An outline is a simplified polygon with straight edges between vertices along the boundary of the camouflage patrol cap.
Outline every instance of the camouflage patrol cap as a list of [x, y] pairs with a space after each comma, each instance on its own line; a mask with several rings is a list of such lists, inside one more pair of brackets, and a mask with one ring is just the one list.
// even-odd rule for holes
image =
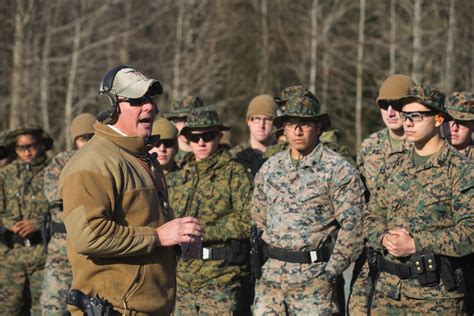
[[280, 105], [283, 105], [290, 97], [301, 96], [306, 96], [313, 99], [319, 104], [319, 101], [315, 95], [309, 90], [303, 86], [301, 85], [295, 85], [284, 88], [282, 91], [280, 97], [274, 98], [276, 102]]
[[41, 127], [34, 125], [25, 125], [11, 131], [7, 136], [7, 146], [12, 147], [14, 146], [16, 141], [16, 137], [20, 135], [33, 135], [39, 138], [42, 143], [43, 143], [45, 151], [47, 151], [51, 149], [53, 145], [54, 141]]
[[404, 105], [415, 102], [422, 104], [430, 109], [447, 115], [444, 104], [445, 100], [445, 94], [438, 89], [427, 85], [423, 85], [415, 85], [408, 89], [405, 93], [400, 99], [396, 100], [392, 103], [393, 108], [398, 111], [401, 111]]
[[470, 92], [455, 92], [450, 95], [447, 98], [446, 106], [446, 110], [450, 116], [452, 118], [456, 120], [465, 121], [470, 121], [474, 120], [474, 93]]
[[226, 130], [230, 130], [230, 127], [226, 126], [220, 122], [217, 112], [214, 107], [210, 106], [198, 108], [192, 110], [188, 116], [185, 125], [181, 130], [180, 135], [185, 135], [191, 130], [198, 129], [202, 129], [212, 127], [217, 127], [220, 131]]
[[71, 138], [74, 142], [75, 141], [77, 137], [90, 134], [94, 134], [93, 124], [96, 122], [96, 117], [89, 113], [82, 113], [75, 117], [72, 122], [70, 130]]
[[382, 84], [379, 90], [379, 94], [376, 100], [377, 105], [380, 100], [396, 100], [404, 96], [407, 90], [411, 87], [415, 85], [414, 81], [410, 77], [406, 75], [400, 74], [395, 74], [386, 78]]
[[160, 139], [166, 140], [171, 139], [175, 140], [176, 139], [178, 135], [178, 131], [176, 127], [167, 119], [162, 117], [159, 117], [154, 120], [151, 135], [154, 136], [160, 135]]
[[197, 96], [190, 95], [185, 97], [184, 97], [173, 102], [171, 112], [164, 114], [164, 117], [170, 120], [177, 118], [186, 118], [189, 114], [192, 109], [199, 108], [205, 106], [201, 98]]
[[318, 102], [314, 99], [307, 96], [295, 96], [289, 98], [285, 103], [284, 107], [281, 107], [277, 117], [272, 121], [277, 128], [282, 126], [284, 122], [290, 117], [303, 118], [307, 118], [322, 122], [322, 129], [323, 131], [329, 128], [330, 124], [330, 119], [327, 113], [320, 113], [320, 106]]

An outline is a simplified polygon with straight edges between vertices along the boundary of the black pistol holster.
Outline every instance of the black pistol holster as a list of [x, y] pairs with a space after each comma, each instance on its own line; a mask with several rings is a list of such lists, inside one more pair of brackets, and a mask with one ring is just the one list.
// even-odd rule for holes
[[253, 281], [254, 280], [260, 279], [262, 272], [261, 268], [264, 264], [268, 258], [264, 255], [263, 250], [263, 242], [261, 238], [261, 232], [259, 232], [256, 225], [252, 225], [251, 229], [250, 248], [250, 265], [252, 277]]
[[75, 306], [79, 308], [83, 312], [84, 316], [114, 316], [113, 306], [104, 298], [100, 298], [98, 294], [94, 297], [85, 294], [81, 291], [77, 289], [71, 289], [68, 294], [67, 300], [67, 304]]

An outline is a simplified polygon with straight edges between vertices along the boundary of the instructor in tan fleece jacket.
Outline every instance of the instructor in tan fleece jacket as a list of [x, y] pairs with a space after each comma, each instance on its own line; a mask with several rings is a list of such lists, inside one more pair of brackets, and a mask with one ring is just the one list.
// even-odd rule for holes
[[[188, 217], [173, 219], [173, 213], [168, 206], [166, 182], [161, 168], [155, 157], [147, 153], [147, 142], [150, 138], [153, 119], [158, 110], [154, 102], [155, 97], [163, 92], [160, 81], [147, 78], [136, 70], [127, 66], [119, 66], [110, 70], [103, 79], [98, 100], [100, 106], [104, 111], [100, 113], [94, 127], [95, 135], [83, 149], [75, 155], [64, 168], [60, 180], [64, 209], [62, 216], [67, 232], [67, 250], [73, 273], [72, 289], [78, 289], [87, 295], [104, 297], [112, 304], [115, 312], [130, 315], [168, 315], [172, 312], [175, 296], [176, 245], [182, 245], [183, 257], [190, 257], [199, 251], [202, 230], [196, 218]], [[78, 308], [68, 305], [73, 315], [83, 315]]]

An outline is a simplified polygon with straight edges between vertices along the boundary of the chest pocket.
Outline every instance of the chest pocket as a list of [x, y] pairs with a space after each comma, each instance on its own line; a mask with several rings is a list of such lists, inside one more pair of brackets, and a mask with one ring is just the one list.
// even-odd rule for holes
[[417, 210], [418, 213], [425, 217], [427, 220], [435, 222], [444, 221], [449, 221], [452, 217], [453, 214], [452, 209], [452, 196], [450, 191], [444, 186], [439, 185], [437, 186], [429, 185], [425, 187], [425, 191], [420, 195], [420, 200], [418, 204], [419, 206]]

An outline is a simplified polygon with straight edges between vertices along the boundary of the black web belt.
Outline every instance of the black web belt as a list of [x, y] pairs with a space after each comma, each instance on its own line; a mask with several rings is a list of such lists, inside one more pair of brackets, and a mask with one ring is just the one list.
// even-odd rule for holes
[[63, 233], [65, 234], [67, 232], [64, 224], [63, 223], [53, 222], [55, 221], [51, 222], [51, 230], [52, 234], [57, 233]]
[[286, 249], [273, 247], [270, 247], [264, 243], [263, 250], [264, 255], [270, 258], [292, 263], [296, 263], [307, 264], [319, 262], [325, 262], [329, 261], [330, 255], [328, 247], [324, 246], [316, 250], [310, 251], [294, 251]]
[[393, 275], [397, 276], [401, 279], [403, 280], [408, 279], [413, 279], [417, 278], [415, 273], [414, 273], [412, 268], [408, 265], [395, 263], [387, 260], [381, 255], [377, 253], [377, 262], [378, 268], [380, 272], [386, 272]]
[[225, 260], [226, 258], [226, 254], [228, 254], [229, 250], [230, 247], [223, 247], [217, 248], [203, 247], [201, 253], [201, 259], [204, 260]]

